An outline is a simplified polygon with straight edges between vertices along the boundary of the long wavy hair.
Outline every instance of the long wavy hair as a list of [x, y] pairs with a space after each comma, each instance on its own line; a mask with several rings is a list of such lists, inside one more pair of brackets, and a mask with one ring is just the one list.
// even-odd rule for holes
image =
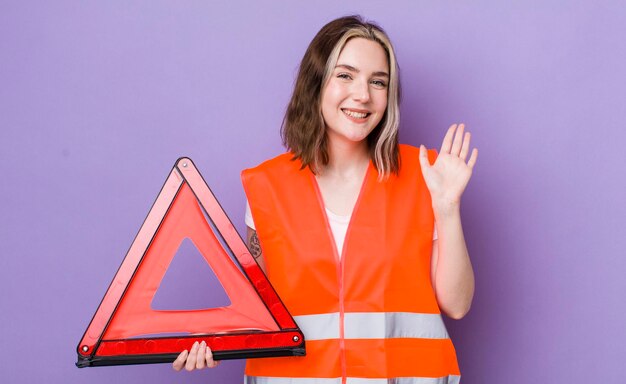
[[400, 166], [398, 140], [400, 90], [399, 69], [390, 39], [381, 27], [372, 22], [365, 22], [358, 14], [333, 20], [324, 26], [313, 39], [307, 49], [301, 62], [295, 84], [293, 94], [286, 110], [281, 129], [283, 143], [293, 154], [295, 159], [301, 159], [302, 168], [309, 167], [315, 174], [329, 162], [326, 129], [321, 110], [321, 95], [330, 78], [342, 49], [349, 40], [355, 38], [364, 38], [379, 43], [386, 52], [389, 66], [389, 79], [386, 110], [380, 122], [367, 137], [368, 146], [370, 157], [381, 178], [385, 178], [392, 174], [397, 174]]

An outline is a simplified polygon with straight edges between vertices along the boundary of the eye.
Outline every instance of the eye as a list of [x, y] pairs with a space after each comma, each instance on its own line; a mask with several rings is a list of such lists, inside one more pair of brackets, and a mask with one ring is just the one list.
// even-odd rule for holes
[[336, 77], [342, 79], [347, 80], [351, 80], [352, 78], [352, 76], [350, 74], [346, 73], [338, 73]]
[[370, 82], [376, 87], [379, 88], [384, 88], [388, 85], [387, 84], [385, 81], [377, 79], [375, 79]]

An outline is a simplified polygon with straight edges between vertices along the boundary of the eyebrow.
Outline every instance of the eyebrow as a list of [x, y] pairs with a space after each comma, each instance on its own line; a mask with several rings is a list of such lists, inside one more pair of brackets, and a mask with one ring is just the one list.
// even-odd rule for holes
[[[345, 64], [337, 64], [335, 68], [344, 68], [353, 72], [358, 73], [360, 72], [360, 70], [352, 66]], [[383, 71], [378, 71], [371, 74], [374, 76], [380, 76], [389, 77], [389, 75], [387, 72]]]

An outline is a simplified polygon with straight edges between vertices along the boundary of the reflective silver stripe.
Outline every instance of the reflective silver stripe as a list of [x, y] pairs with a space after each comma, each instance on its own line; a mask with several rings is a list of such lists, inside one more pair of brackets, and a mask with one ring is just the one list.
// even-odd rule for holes
[[382, 379], [353, 378], [347, 378], [346, 384], [460, 384], [460, 376], [451, 375], [438, 378], [403, 377], [402, 378]]
[[341, 378], [300, 378], [278, 377], [270, 377], [248, 376], [244, 376], [244, 384], [341, 384]]
[[[449, 337], [440, 314], [431, 314], [400, 312], [370, 312], [366, 313], [344, 313], [344, 338], [349, 339], [371, 339], [394, 338], [416, 338], [445, 339]], [[306, 340], [312, 340], [335, 339], [339, 338], [339, 313], [294, 316], [294, 319], [304, 333]]]
[[339, 313], [330, 313], [328, 314], [305, 315], [293, 317], [305, 336], [305, 340], [338, 339], [340, 334], [339, 331]]
[[345, 313], [344, 317], [345, 323], [345, 339], [368, 339], [391, 338], [414, 338], [445, 339], [449, 338], [448, 334], [440, 314], [406, 313], [408, 312], [389, 312], [385, 313]]
[[[400, 378], [385, 379], [347, 378], [346, 384], [460, 384], [460, 376], [451, 375], [446, 377], [434, 378], [404, 377]], [[299, 378], [269, 377], [244, 376], [244, 384], [341, 384], [341, 378]]]

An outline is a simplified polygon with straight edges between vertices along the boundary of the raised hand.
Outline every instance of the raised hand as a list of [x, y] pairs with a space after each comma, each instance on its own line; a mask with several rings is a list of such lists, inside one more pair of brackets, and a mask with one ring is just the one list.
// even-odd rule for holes
[[464, 124], [453, 124], [449, 128], [445, 136], [439, 153], [435, 163], [431, 166], [428, 160], [426, 147], [420, 145], [420, 163], [423, 176], [430, 192], [434, 209], [459, 206], [461, 197], [468, 183], [477, 159], [478, 150], [474, 148], [468, 161], [466, 161], [470, 146], [470, 132], [464, 132]]

